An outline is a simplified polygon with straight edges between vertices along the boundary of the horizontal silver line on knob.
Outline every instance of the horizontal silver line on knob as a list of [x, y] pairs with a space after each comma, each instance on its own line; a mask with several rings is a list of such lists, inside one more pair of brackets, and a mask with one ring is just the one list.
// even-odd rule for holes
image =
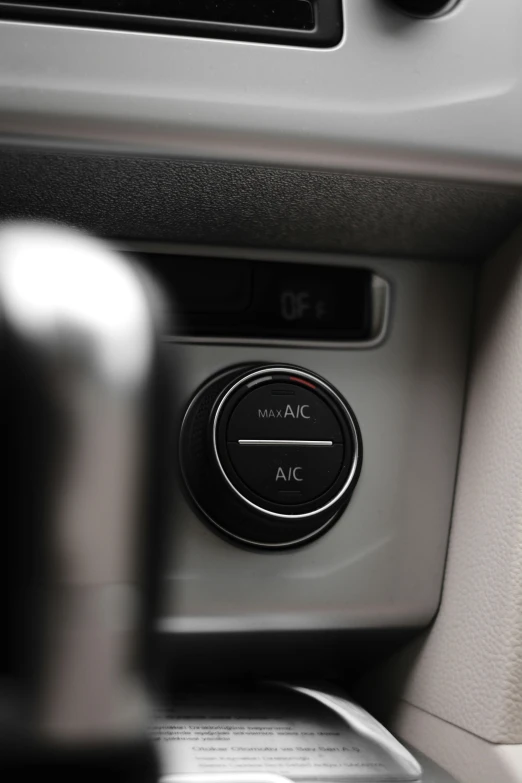
[[293, 440], [271, 439], [273, 440], [265, 439], [243, 439], [238, 441], [240, 445], [272, 445], [291, 446], [295, 445], [300, 446], [334, 446], [333, 441], [307, 440]]

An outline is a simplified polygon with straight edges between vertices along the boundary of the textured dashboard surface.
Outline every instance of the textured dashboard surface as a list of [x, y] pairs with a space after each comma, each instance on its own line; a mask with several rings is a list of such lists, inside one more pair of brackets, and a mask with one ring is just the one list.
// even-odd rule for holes
[[110, 237], [224, 245], [338, 251], [420, 258], [482, 258], [493, 249], [522, 221], [522, 190], [491, 188], [480, 186], [274, 168], [180, 161], [149, 157], [106, 156], [71, 153], [17, 151], [6, 149], [0, 151], [0, 217], [35, 217], [64, 221]]
[[[408, 702], [492, 743], [522, 744], [522, 299], [522, 238], [520, 234], [504, 250], [486, 264], [481, 283], [475, 354], [472, 367], [447, 568], [440, 611], [433, 628], [409, 665], [402, 659], [401, 664], [406, 670], [406, 683], [401, 696]], [[398, 681], [397, 669], [392, 669], [392, 680]]]

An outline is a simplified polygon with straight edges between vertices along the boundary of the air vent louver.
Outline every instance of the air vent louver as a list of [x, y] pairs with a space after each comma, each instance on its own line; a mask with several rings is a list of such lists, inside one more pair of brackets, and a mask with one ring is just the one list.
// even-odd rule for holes
[[157, 33], [256, 41], [307, 46], [330, 47], [338, 43], [342, 35], [342, 0], [78, 0], [55, 0], [51, 3], [35, 0], [29, 2], [0, 3], [0, 18], [4, 18], [88, 27], [96, 27], [114, 30], [138, 30]]

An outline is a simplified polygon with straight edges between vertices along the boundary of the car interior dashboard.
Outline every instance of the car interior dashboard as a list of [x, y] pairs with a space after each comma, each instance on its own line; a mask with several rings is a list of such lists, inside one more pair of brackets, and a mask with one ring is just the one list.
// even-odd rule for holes
[[[55, 777], [86, 773], [142, 783], [318, 783], [389, 780], [434, 783], [522, 783], [522, 4], [517, 0], [26, 0], [0, 3], [0, 370], [8, 462], [3, 565], [7, 644], [0, 662], [0, 760], [13, 775], [41, 773], [51, 757]], [[154, 694], [152, 714], [137, 708], [145, 691]], [[28, 742], [38, 747], [25, 773]], [[138, 640], [127, 657], [131, 628]]]

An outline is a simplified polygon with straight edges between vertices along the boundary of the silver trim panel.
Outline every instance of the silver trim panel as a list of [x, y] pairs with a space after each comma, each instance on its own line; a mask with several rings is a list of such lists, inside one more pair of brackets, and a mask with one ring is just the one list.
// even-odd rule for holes
[[333, 445], [333, 441], [329, 440], [328, 441], [314, 440], [292, 440], [276, 439], [272, 440], [266, 439], [241, 439], [237, 442], [241, 445], [252, 445], [256, 446], [265, 445], [290, 446], [318, 446], [327, 447]]
[[[384, 3], [365, 0], [345, 0], [347, 24], [340, 46], [326, 51], [297, 47], [280, 46], [0, 21], [0, 96], [2, 132], [5, 143], [119, 151], [217, 161], [240, 162], [428, 178], [521, 184], [522, 176], [522, 141], [518, 121], [522, 86], [518, 49], [520, 0], [502, 0], [502, 4], [484, 0], [461, 2], [451, 14], [412, 27]], [[421, 71], [410, 64], [421, 63]]]

